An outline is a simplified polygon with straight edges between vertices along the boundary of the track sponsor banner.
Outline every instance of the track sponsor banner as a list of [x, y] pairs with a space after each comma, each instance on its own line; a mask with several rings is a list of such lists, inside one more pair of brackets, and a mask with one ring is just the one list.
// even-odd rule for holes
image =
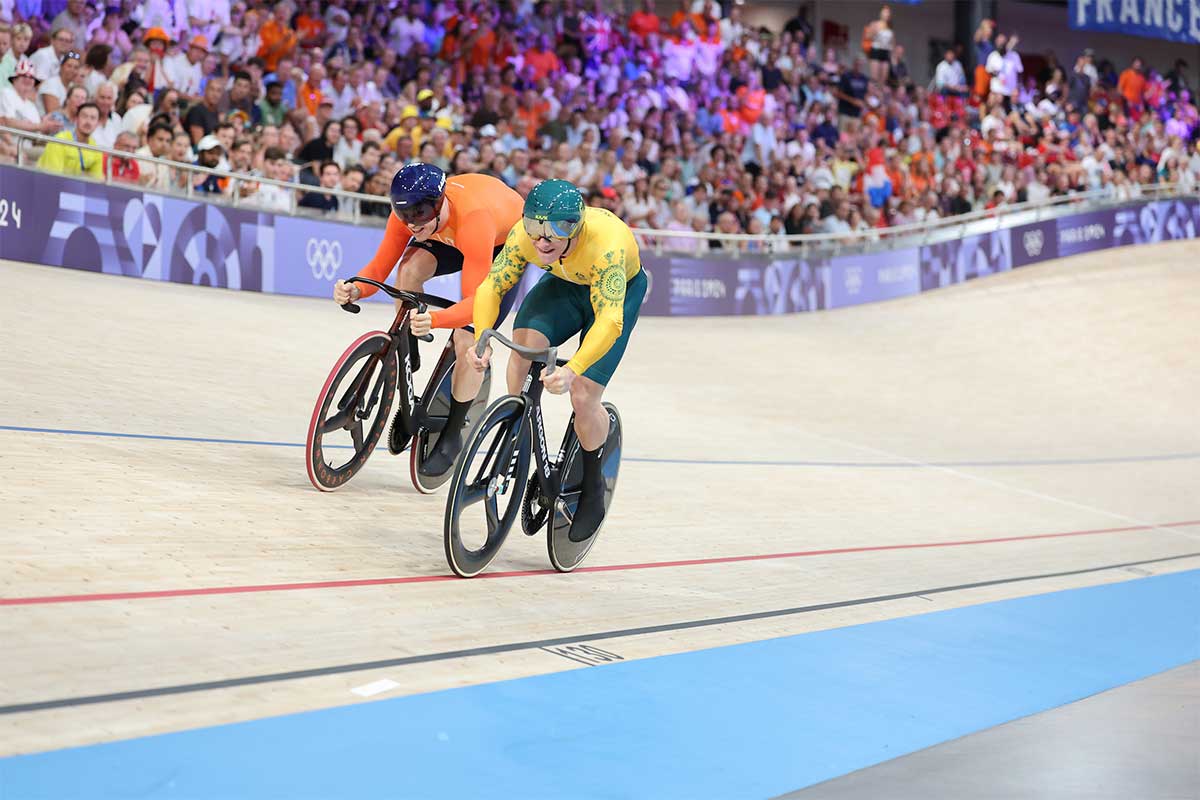
[[917, 293], [921, 290], [921, 270], [918, 250], [914, 248], [903, 249], [835, 258], [831, 266], [831, 294], [829, 307], [836, 308], [901, 297]]
[[[355, 274], [374, 254], [384, 231], [335, 221], [270, 214], [0, 166], [0, 258], [179, 283], [328, 298], [335, 280]], [[642, 313], [650, 316], [767, 315], [831, 309], [909, 295], [1047, 260], [1117, 246], [1196, 238], [1200, 233], [1200, 199], [1190, 198], [1133, 203], [1122, 207], [1072, 215], [913, 248], [808, 260], [790, 253], [732, 255], [718, 250], [700, 257], [655, 255], [647, 248], [641, 255], [650, 282]], [[460, 276], [447, 274], [426, 283], [426, 291], [456, 301], [461, 297]], [[543, 273], [531, 267], [518, 287], [518, 303]], [[371, 300], [390, 302], [381, 292]]]
[[1056, 221], [1048, 220], [1028, 224], [1012, 228], [1010, 232], [1012, 267], [1017, 268], [1041, 261], [1058, 258]]
[[273, 218], [268, 214], [185, 200], [11, 168], [0, 168], [0, 257], [90, 271], [191, 284], [269, 292], [274, 290], [271, 275], [275, 263]]
[[649, 316], [756, 315], [791, 313], [829, 308], [829, 261], [778, 257], [748, 256], [741, 258], [720, 257], [700, 258], [660, 256], [643, 253], [642, 263], [649, 279], [649, 286], [642, 313]]
[[1069, 0], [1069, 12], [1070, 28], [1110, 32], [1183, 42], [1190, 44], [1200, 44], [1200, 0]]

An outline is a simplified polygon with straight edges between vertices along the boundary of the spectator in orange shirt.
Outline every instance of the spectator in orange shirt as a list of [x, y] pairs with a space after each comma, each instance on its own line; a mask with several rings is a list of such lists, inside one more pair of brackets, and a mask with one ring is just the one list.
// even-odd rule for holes
[[257, 54], [264, 62], [266, 71], [274, 72], [280, 59], [292, 56], [299, 40], [296, 34], [289, 26], [289, 15], [291, 7], [287, 0], [280, 0], [274, 7], [271, 18], [263, 25], [259, 32], [261, 44]]
[[707, 31], [707, 20], [701, 15], [690, 11], [691, 0], [680, 0], [679, 8], [672, 15], [669, 22], [669, 26], [671, 30], [678, 30], [685, 20], [689, 22], [693, 30], [698, 31]]
[[326, 33], [326, 23], [323, 17], [320, 0], [310, 0], [307, 10], [296, 19], [296, 27], [301, 46], [306, 47], [323, 47]]
[[758, 121], [764, 109], [766, 97], [766, 92], [761, 84], [760, 74], [758, 70], [752, 70], [748, 76], [748, 83], [736, 91], [741, 103], [740, 113], [746, 124], [751, 125]]
[[1140, 57], [1134, 57], [1129, 68], [1123, 71], [1119, 77], [1118, 84], [1118, 90], [1126, 102], [1126, 111], [1132, 111], [1142, 105], [1144, 92], [1147, 81], [1144, 72], [1144, 63]]
[[654, 11], [654, 0], [642, 0], [640, 9], [631, 15], [628, 24], [629, 32], [643, 41], [650, 33], [659, 33], [661, 29], [661, 21]]
[[522, 96], [520, 105], [517, 111], [517, 116], [521, 122], [521, 127], [517, 129], [525, 138], [528, 143], [533, 144], [536, 140], [536, 132], [544, 123], [549, 110], [549, 102], [538, 96], [534, 89], [527, 89]]
[[561, 64], [553, 48], [553, 43], [548, 35], [543, 34], [537, 37], [537, 46], [525, 54], [524, 61], [525, 67], [530, 71], [530, 77], [533, 82], [539, 81], [551, 74], [560, 71]]
[[319, 61], [312, 64], [306, 81], [297, 88], [297, 100], [299, 105], [307, 109], [310, 115], [316, 115], [322, 99], [321, 87], [326, 75], [324, 66]]

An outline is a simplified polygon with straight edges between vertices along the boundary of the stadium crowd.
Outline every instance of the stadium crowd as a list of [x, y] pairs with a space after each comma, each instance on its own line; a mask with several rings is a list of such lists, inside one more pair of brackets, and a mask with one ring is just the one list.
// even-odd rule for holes
[[[437, 164], [450, 173], [489, 172], [525, 194], [540, 178], [565, 178], [581, 186], [591, 204], [609, 207], [636, 228], [735, 233], [838, 233], [894, 226], [1092, 189], [1132, 198], [1143, 183], [1176, 182], [1193, 187], [1200, 178], [1200, 119], [1184, 62], [1154, 67], [1137, 58], [1123, 71], [1087, 50], [1063, 64], [1051, 53], [1037, 56], [1038, 69], [1025, 70], [1017, 35], [983, 22], [969, 54], [949, 49], [928, 83], [913, 83], [902, 43], [924, 44], [887, 6], [848, 48], [819, 52], [803, 11], [775, 31], [744, 25], [739, 5], [690, 0], [662, 13], [648, 0], [627, 16], [599, 0], [430, 0], [258, 2], [254, 0], [128, 0], [105, 7], [73, 0], [0, 0], [0, 125], [57, 136], [37, 157], [41, 168], [65, 174], [104, 175], [158, 189], [241, 196], [240, 202], [283, 211], [295, 201], [318, 212], [346, 214], [345, 201], [319, 190], [337, 188], [384, 197], [397, 167], [415, 159]], [[297, 190], [200, 174], [136, 159], [139, 154], [297, 183]], [[110, 159], [70, 146], [84, 140], [130, 154]], [[679, 240], [672, 249], [736, 246], [699, 238]], [[0, 160], [13, 161], [18, 144], [0, 135]], [[365, 203], [360, 213], [388, 215], [388, 204]]]

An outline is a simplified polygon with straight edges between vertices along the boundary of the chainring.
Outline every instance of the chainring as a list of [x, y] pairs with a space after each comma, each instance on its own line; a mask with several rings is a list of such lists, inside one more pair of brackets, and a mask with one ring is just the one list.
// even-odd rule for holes
[[549, 517], [550, 507], [542, 505], [540, 488], [536, 474], [529, 477], [521, 507], [521, 520], [524, 533], [529, 536], [536, 535], [546, 524]]

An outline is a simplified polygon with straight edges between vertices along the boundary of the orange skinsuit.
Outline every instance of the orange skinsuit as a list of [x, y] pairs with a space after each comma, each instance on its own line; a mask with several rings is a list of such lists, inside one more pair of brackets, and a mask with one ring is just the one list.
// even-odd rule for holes
[[[466, 174], [447, 178], [444, 194], [449, 206], [449, 217], [446, 224], [428, 239], [456, 248], [463, 253], [463, 267], [461, 275], [462, 300], [447, 309], [431, 312], [433, 328], [460, 328], [472, 323], [475, 290], [487, 277], [491, 268], [494, 249], [504, 243], [509, 231], [521, 220], [524, 202], [518, 193], [496, 178], [479, 174]], [[357, 275], [384, 282], [402, 256], [412, 237], [410, 229], [393, 213], [389, 217], [384, 237], [374, 257]], [[378, 289], [364, 283], [360, 287], [363, 298], [372, 294]]]

